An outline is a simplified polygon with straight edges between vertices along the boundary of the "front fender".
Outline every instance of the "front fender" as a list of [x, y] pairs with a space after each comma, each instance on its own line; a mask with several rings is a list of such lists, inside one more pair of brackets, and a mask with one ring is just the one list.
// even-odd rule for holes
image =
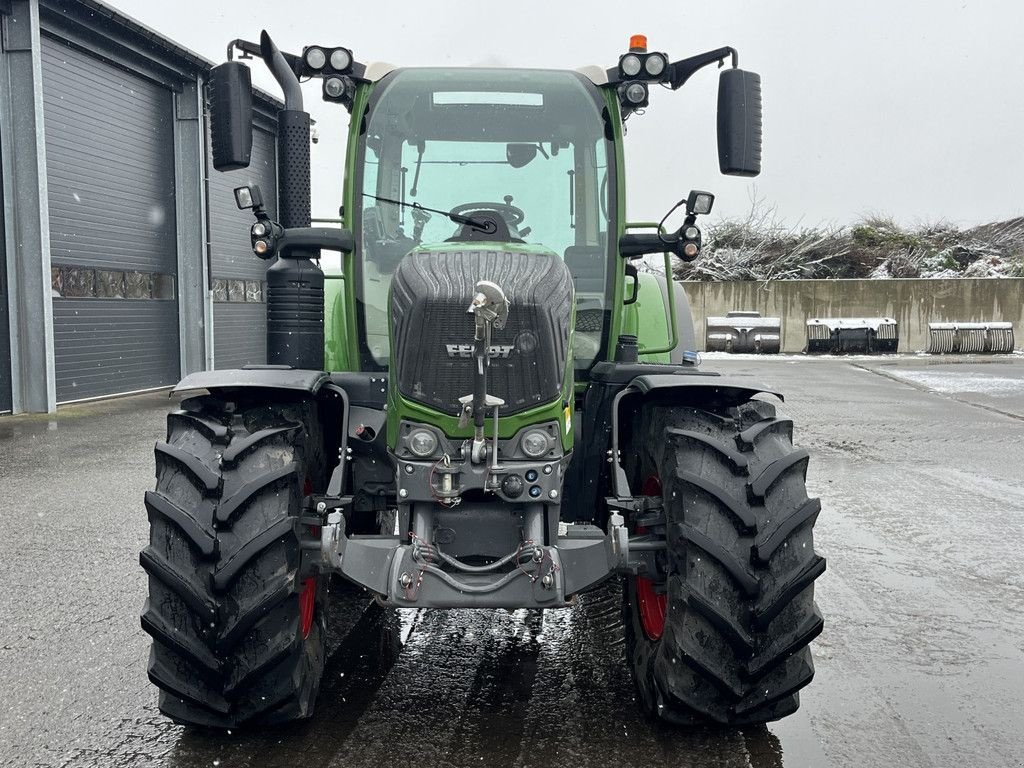
[[188, 375], [177, 384], [172, 391], [174, 393], [201, 389], [212, 390], [232, 388], [257, 388], [301, 391], [316, 394], [322, 385], [330, 379], [327, 372], [292, 368], [284, 366], [250, 366], [242, 369], [230, 369], [198, 372]]
[[703, 405], [718, 403], [728, 406], [737, 405], [759, 394], [767, 394], [783, 399], [783, 395], [773, 389], [741, 377], [719, 375], [713, 372], [698, 371], [692, 364], [680, 366], [603, 362], [595, 365], [590, 383], [585, 394], [578, 436], [567, 475], [566, 487], [574, 490], [566, 494], [561, 509], [562, 519], [567, 522], [592, 521], [603, 527], [606, 521], [606, 511], [602, 500], [614, 489], [616, 481], [624, 494], [624, 475], [614, 479], [610, 457], [617, 455], [619, 423], [629, 423], [645, 402], [656, 400], [671, 405]]
[[758, 394], [770, 394], [784, 401], [783, 395], [777, 391], [741, 378], [712, 375], [648, 374], [634, 377], [626, 389], [638, 393], [641, 397], [660, 396], [674, 394], [685, 400], [712, 400], [734, 402], [743, 402]]

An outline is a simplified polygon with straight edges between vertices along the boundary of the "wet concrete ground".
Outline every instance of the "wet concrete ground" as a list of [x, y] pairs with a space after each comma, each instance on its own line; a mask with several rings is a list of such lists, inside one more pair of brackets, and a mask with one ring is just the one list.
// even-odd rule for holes
[[554, 766], [1007, 766], [1024, 764], [1024, 574], [1020, 552], [1024, 519], [1024, 358], [1005, 358], [948, 364], [930, 359], [708, 359], [704, 365], [730, 374], [754, 376], [788, 395], [780, 410], [796, 420], [798, 443], [813, 452], [808, 485], [824, 502], [815, 537], [830, 565], [816, 591], [828, 624], [816, 648], [817, 673], [797, 714], [763, 729], [682, 732], [652, 725], [638, 716], [622, 651], [618, 596], [613, 588], [591, 595], [572, 610], [542, 613], [384, 611], [359, 600], [341, 600], [334, 612], [332, 650], [313, 722], [259, 734], [191, 732], [161, 718], [144, 671], [149, 642], [137, 623], [146, 585], [136, 557], [147, 535], [141, 494], [153, 483], [152, 444], [161, 436], [168, 399], [153, 395], [63, 409], [57, 417], [0, 418], [0, 766]]

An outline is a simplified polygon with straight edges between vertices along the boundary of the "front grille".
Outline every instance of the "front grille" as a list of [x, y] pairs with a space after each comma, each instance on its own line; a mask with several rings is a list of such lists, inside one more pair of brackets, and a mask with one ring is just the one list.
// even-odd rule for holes
[[475, 322], [467, 312], [475, 283], [483, 278], [501, 286], [512, 303], [506, 328], [494, 331], [491, 342], [492, 357], [488, 377], [488, 393], [504, 399], [503, 414], [516, 413], [559, 398], [567, 359], [572, 290], [571, 276], [561, 260], [552, 255], [489, 251], [411, 253], [397, 266], [392, 285], [392, 324], [395, 369], [392, 373], [402, 396], [452, 415], [459, 414], [458, 398], [472, 392], [474, 360], [471, 354]]

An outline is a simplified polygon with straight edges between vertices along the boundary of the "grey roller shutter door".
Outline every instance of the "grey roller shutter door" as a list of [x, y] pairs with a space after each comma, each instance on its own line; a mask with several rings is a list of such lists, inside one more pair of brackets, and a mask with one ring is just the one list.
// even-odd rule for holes
[[233, 188], [254, 183], [260, 186], [268, 211], [273, 219], [276, 213], [276, 137], [266, 131], [257, 128], [254, 132], [252, 156], [249, 168], [224, 173], [212, 170], [212, 159], [209, 163], [208, 197], [210, 238], [210, 269], [213, 293], [214, 339], [214, 364], [216, 369], [237, 368], [247, 364], [266, 364], [266, 312], [264, 282], [268, 262], [258, 259], [251, 250], [249, 231], [254, 219], [250, 211], [238, 211], [233, 196]]
[[180, 371], [176, 277], [177, 268], [174, 183], [173, 100], [170, 90], [45, 35], [42, 41], [44, 116], [54, 294], [54, 335], [57, 398], [59, 402], [170, 385], [178, 380]]
[[9, 411], [12, 407], [11, 377], [12, 373], [8, 314], [9, 312], [7, 284], [2, 192], [0, 192], [0, 412]]

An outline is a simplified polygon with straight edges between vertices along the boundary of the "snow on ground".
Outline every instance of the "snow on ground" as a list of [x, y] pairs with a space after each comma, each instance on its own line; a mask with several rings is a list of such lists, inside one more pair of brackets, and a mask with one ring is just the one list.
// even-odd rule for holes
[[953, 368], [940, 371], [900, 370], [895, 368], [888, 371], [890, 376], [926, 387], [936, 392], [948, 394], [975, 393], [998, 397], [1002, 396], [1019, 395], [1024, 387], [1024, 379], [1015, 378], [980, 372], [963, 372]]

